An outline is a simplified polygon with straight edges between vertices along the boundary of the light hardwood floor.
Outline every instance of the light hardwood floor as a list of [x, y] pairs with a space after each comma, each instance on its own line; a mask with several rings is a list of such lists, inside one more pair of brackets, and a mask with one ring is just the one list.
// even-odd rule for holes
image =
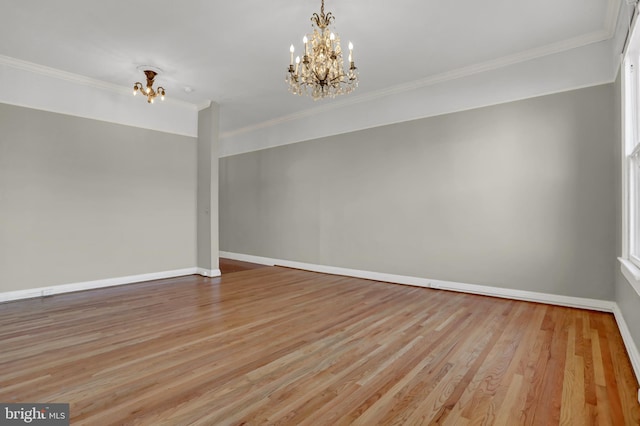
[[248, 270], [263, 268], [268, 266], [259, 264], [241, 261], [225, 258], [219, 258], [219, 268], [222, 274], [226, 274]]
[[72, 424], [218, 425], [280, 424], [303, 425], [381, 424], [610, 425], [639, 425], [640, 409], [636, 399], [637, 384], [613, 318], [610, 314], [347, 278], [276, 267], [231, 273], [215, 279], [193, 276], [9, 303], [0, 305], [0, 402], [70, 402]]

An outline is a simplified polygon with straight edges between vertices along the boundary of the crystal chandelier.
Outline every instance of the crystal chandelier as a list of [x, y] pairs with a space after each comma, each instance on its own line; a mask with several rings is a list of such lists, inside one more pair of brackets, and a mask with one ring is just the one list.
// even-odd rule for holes
[[163, 101], [165, 96], [165, 89], [162, 87], [158, 87], [155, 91], [153, 88], [154, 79], [158, 73], [152, 70], [144, 70], [146, 77], [146, 88], [139, 82], [135, 82], [133, 92], [134, 97], [140, 90], [147, 98], [147, 103], [153, 103], [155, 98], [159, 95], [161, 96], [161, 100]]
[[301, 60], [299, 55], [294, 59], [294, 45], [290, 46], [290, 63], [286, 80], [289, 84], [289, 91], [294, 94], [311, 96], [315, 100], [327, 97], [333, 98], [337, 95], [350, 93], [358, 86], [358, 73], [353, 60], [353, 44], [349, 41], [349, 69], [345, 73], [339, 36], [332, 32], [329, 27], [335, 18], [331, 12], [324, 14], [324, 0], [322, 0], [320, 16], [316, 12], [311, 17], [313, 33], [303, 38], [304, 48], [304, 55]]

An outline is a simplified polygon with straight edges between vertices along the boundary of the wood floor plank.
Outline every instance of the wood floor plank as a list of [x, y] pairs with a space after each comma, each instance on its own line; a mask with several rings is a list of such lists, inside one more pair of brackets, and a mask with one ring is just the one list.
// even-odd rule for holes
[[248, 270], [263, 268], [268, 266], [248, 262], [240, 261], [232, 259], [224, 258], [219, 258], [219, 268], [222, 274], [226, 274], [231, 273], [240, 272]]
[[254, 425], [447, 424], [556, 425], [561, 424], [640, 425], [640, 407], [635, 399], [638, 386], [612, 314], [391, 284], [284, 268], [232, 263], [229, 272], [218, 278], [192, 276], [0, 304], [0, 402], [69, 402], [73, 425]]

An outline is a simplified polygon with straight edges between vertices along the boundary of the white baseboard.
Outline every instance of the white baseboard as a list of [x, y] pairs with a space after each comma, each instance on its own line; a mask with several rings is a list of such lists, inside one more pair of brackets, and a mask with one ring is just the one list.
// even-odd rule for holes
[[241, 261], [259, 264], [270, 266], [275, 266], [276, 259], [269, 258], [251, 255], [229, 252], [223, 251], [219, 251], [219, 258], [226, 258]]
[[147, 281], [197, 274], [199, 272], [198, 268], [187, 268], [183, 269], [175, 270], [121, 277], [112, 278], [83, 282], [27, 289], [0, 293], [0, 303], [16, 300], [46, 296], [57, 294], [79, 291], [129, 284]]
[[374, 272], [322, 265], [262, 257], [221, 251], [220, 257], [272, 266], [276, 265], [324, 273], [362, 278], [380, 281], [446, 290], [504, 298], [586, 309], [608, 312], [613, 312], [615, 302], [602, 300], [575, 297], [536, 292], [455, 282], [408, 276]]
[[612, 312], [616, 302], [596, 299], [583, 298], [520, 290], [489, 286], [453, 282], [437, 280], [429, 280], [432, 288], [460, 292], [517, 300], [555, 305], [569, 307], [607, 312]]
[[287, 260], [277, 259], [220, 251], [219, 256], [224, 258], [272, 266], [281, 266], [311, 271], [336, 275], [341, 275], [379, 281], [410, 285], [422, 287], [430, 287], [429, 280], [415, 277], [375, 272], [322, 265], [312, 264]]
[[306, 263], [221, 251], [220, 257], [272, 266], [276, 265], [324, 273], [349, 276], [387, 282], [474, 294], [533, 302], [576, 308], [613, 313], [621, 334], [637, 379], [640, 383], [640, 354], [617, 303], [611, 301], [567, 296], [544, 293], [446, 281], [358, 270]]
[[[615, 304], [613, 311], [614, 316], [620, 332], [629, 357], [635, 374], [638, 381], [640, 384], [640, 353], [631, 335], [630, 331], [626, 322], [618, 305]], [[640, 393], [639, 395], [639, 404], [640, 402]]]
[[202, 268], [197, 268], [197, 272], [196, 273], [202, 276], [209, 277], [217, 277], [221, 276], [221, 272], [220, 269], [210, 270]]
[[[221, 251], [220, 257], [272, 266], [276, 265], [322, 273], [341, 275], [386, 282], [475, 294], [585, 309], [595, 310], [613, 313], [637, 378], [640, 383], [640, 354], [617, 303], [610, 301], [582, 298], [479, 285], [438, 280], [337, 267], [262, 257]], [[210, 270], [202, 268], [188, 268], [184, 269], [82, 282], [21, 290], [0, 293], [0, 303], [16, 300], [101, 288], [196, 274], [209, 277], [217, 277], [221, 275], [220, 269]]]

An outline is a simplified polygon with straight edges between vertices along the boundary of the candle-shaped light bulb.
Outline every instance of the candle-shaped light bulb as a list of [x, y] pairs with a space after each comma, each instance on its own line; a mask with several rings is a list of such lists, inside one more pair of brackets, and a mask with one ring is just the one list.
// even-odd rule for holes
[[353, 62], [353, 57], [352, 53], [353, 49], [353, 45], [352, 42], [349, 42], [348, 46], [349, 50], [349, 62]]
[[304, 38], [303, 36], [303, 41], [305, 49], [305, 55], [309, 54], [308, 53], [308, 39], [305, 34]]
[[293, 65], [293, 60], [294, 48], [293, 43], [290, 47], [290, 64]]
[[300, 58], [298, 55], [295, 60], [296, 65], [295, 70], [296, 74], [298, 71], [298, 67], [300, 62]]

